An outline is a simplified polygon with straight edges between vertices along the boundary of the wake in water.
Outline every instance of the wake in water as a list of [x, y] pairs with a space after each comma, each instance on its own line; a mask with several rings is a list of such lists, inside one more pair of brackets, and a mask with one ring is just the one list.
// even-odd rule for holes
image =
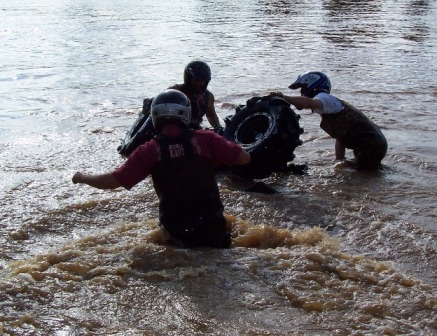
[[[397, 335], [421, 331], [430, 333], [437, 327], [435, 317], [437, 298], [430, 287], [399, 272], [389, 264], [341, 252], [340, 243], [320, 228], [295, 231], [280, 229], [267, 225], [255, 225], [227, 216], [233, 232], [233, 248], [225, 250], [203, 249], [181, 249], [161, 244], [167, 239], [154, 221], [125, 223], [105, 232], [69, 242], [59, 249], [30, 259], [11, 263], [2, 271], [3, 280], [0, 285], [3, 311], [1, 326], [3, 332], [12, 335], [28, 333], [36, 329], [45, 334], [56, 334], [63, 331], [112, 335], [121, 333], [133, 335], [154, 334], [174, 334], [169, 328], [173, 325], [177, 333], [204, 334], [256, 333], [273, 332], [278, 335], [286, 335], [292, 330], [297, 333], [319, 332], [323, 334], [344, 335], [364, 333]], [[210, 309], [218, 306], [224, 309]]]
[[[0, 53], [2, 72], [2, 105], [0, 109], [0, 275], [0, 335], [221, 335], [435, 335], [437, 328], [436, 294], [437, 242], [435, 200], [437, 163], [435, 103], [437, 2], [428, 0], [346, 1], [276, 1], [239, 1], [223, 3], [215, 1], [128, 1], [121, 6], [115, 1], [5, 1], [0, 12], [1, 34], [7, 52]], [[74, 171], [88, 168], [98, 174], [123, 162], [115, 150], [138, 113], [142, 100], [181, 80], [181, 69], [193, 58], [204, 58], [212, 68], [211, 89], [217, 100], [238, 105], [253, 97], [277, 90], [292, 93], [286, 88], [299, 73], [319, 69], [335, 79], [335, 92], [342, 98], [353, 103], [380, 126], [389, 143], [383, 171], [373, 175], [356, 173], [343, 164], [333, 163], [333, 141], [320, 130], [318, 115], [302, 112], [300, 122], [305, 131], [293, 162], [309, 165], [307, 174], [301, 176], [276, 174], [261, 182], [276, 192], [270, 194], [246, 193], [244, 187], [225, 177], [219, 182], [226, 211], [233, 215], [233, 248], [225, 250], [186, 250], [162, 244], [165, 238], [157, 227], [158, 205], [150, 180], [128, 193], [122, 190], [103, 192], [77, 188], [69, 181]], [[216, 110], [223, 119], [230, 113], [225, 104]]]

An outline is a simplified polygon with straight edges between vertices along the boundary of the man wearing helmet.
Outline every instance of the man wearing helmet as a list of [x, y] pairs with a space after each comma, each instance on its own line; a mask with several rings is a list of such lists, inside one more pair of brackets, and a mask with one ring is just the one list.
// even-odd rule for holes
[[190, 99], [192, 111], [191, 114], [190, 128], [195, 129], [199, 129], [204, 115], [208, 120], [208, 121], [217, 133], [222, 133], [223, 129], [215, 110], [214, 103], [214, 95], [206, 89], [211, 79], [211, 70], [207, 63], [197, 60], [189, 63], [184, 70], [184, 83], [171, 86], [170, 89], [175, 89], [184, 93]]
[[337, 160], [345, 160], [345, 148], [353, 150], [356, 161], [356, 168], [364, 170], [375, 170], [379, 168], [382, 160], [385, 156], [387, 151], [387, 142], [379, 127], [375, 124], [354, 106], [330, 94], [331, 88], [331, 84], [329, 78], [324, 74], [320, 72], [308, 72], [298, 77], [296, 81], [288, 87], [294, 90], [300, 88], [301, 96], [287, 96], [279, 92], [271, 92], [270, 96], [279, 96], [293, 105], [299, 110], [304, 109], [309, 109], [320, 114], [322, 119], [320, 127], [332, 137], [336, 139], [335, 146], [335, 155]]
[[121, 166], [110, 173], [95, 175], [90, 175], [79, 172], [75, 173], [72, 178], [73, 183], [83, 183], [99, 189], [113, 189], [121, 186], [129, 190], [150, 174], [159, 200], [159, 223], [168, 233], [172, 240], [185, 247], [206, 246], [220, 248], [229, 247], [231, 241], [223, 213], [223, 208], [216, 180], [214, 167], [221, 165], [242, 165], [250, 162], [250, 155], [239, 146], [208, 130], [190, 130], [191, 108], [189, 99], [180, 91], [169, 89], [156, 96], [153, 100], [151, 108], [152, 121], [157, 134], [155, 138], [138, 147]]

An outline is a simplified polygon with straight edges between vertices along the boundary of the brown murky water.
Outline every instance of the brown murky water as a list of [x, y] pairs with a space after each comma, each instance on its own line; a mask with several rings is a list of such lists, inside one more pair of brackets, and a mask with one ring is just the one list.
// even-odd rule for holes
[[[436, 108], [437, 4], [432, 1], [194, 1], [175, 2], [129, 1], [80, 1], [72, 3], [22, 1], [2, 5], [0, 29], [5, 51], [0, 56], [2, 101], [0, 105], [0, 268], [0, 333], [7, 335], [433, 335], [437, 333], [436, 212], [437, 135]], [[244, 104], [248, 98], [279, 89], [291, 94], [287, 87], [302, 71], [325, 70], [333, 80], [333, 93], [359, 107], [381, 127], [390, 144], [381, 173], [359, 173], [333, 161], [333, 142], [319, 127], [319, 115], [300, 110], [303, 145], [297, 148], [294, 163], [308, 163], [308, 176], [277, 174], [263, 181], [279, 192], [272, 195], [243, 192], [244, 184], [226, 175], [218, 178], [225, 207], [233, 226], [233, 248], [226, 250], [185, 250], [163, 245], [157, 222], [157, 200], [149, 179], [131, 190], [102, 191], [70, 183], [73, 171], [106, 172], [124, 161], [115, 150], [138, 112], [142, 100], [181, 80], [183, 66], [193, 58], [202, 58], [210, 64], [214, 75], [209, 88], [215, 94], [220, 117], [233, 113], [220, 103]]]

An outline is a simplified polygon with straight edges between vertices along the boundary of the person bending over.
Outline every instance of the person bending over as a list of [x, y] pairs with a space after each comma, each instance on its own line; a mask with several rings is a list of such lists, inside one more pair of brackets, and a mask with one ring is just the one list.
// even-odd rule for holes
[[271, 92], [269, 96], [278, 96], [295, 106], [298, 110], [305, 109], [309, 109], [321, 115], [321, 122], [320, 127], [333, 138], [335, 139], [335, 155], [337, 160], [345, 160], [345, 148], [353, 150], [357, 169], [366, 170], [376, 170], [380, 168], [382, 159], [385, 157], [387, 150], [387, 143], [386, 139], [378, 126], [374, 123], [359, 110], [349, 103], [330, 94], [331, 90], [331, 86], [330, 79], [324, 74], [320, 72], [308, 72], [298, 77], [296, 81], [288, 87], [293, 90], [301, 88], [301, 96], [289, 96], [285, 95], [281, 92]]
[[158, 134], [153, 139], [138, 147], [121, 166], [109, 173], [92, 175], [76, 172], [71, 179], [73, 183], [83, 183], [99, 189], [113, 189], [121, 186], [129, 190], [149, 175], [152, 177], [153, 185], [159, 200], [159, 223], [169, 234], [172, 240], [180, 246], [191, 248], [205, 246], [219, 248], [230, 247], [231, 237], [226, 227], [226, 221], [223, 213], [224, 209], [215, 177], [214, 167], [221, 165], [242, 165], [250, 162], [250, 155], [239, 146], [208, 130], [191, 130], [189, 127], [191, 112], [190, 100], [181, 92], [172, 88], [157, 95], [153, 100], [151, 110], [152, 122]]

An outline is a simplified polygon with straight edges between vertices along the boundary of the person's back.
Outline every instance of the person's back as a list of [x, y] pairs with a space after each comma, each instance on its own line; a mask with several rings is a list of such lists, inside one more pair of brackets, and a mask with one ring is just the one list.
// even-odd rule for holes
[[158, 134], [154, 139], [138, 147], [123, 164], [111, 173], [95, 175], [88, 175], [78, 172], [72, 177], [73, 183], [84, 183], [100, 189], [112, 189], [121, 186], [128, 190], [151, 174], [155, 189], [159, 199], [160, 225], [169, 233], [171, 240], [181, 246], [188, 247], [206, 246], [220, 248], [230, 247], [230, 233], [227, 228], [213, 167], [221, 165], [245, 164], [250, 162], [250, 155], [239, 146], [211, 131], [205, 130], [192, 131], [188, 128], [191, 110], [189, 99], [179, 90], [167, 90], [153, 98], [151, 113], [153, 125]]
[[[332, 99], [337, 99], [340, 101], [342, 108], [339, 112], [333, 113], [327, 113], [319, 112], [321, 119], [320, 127], [333, 138], [334, 138], [346, 148], [353, 150], [357, 161], [357, 169], [377, 169], [387, 152], [387, 142], [385, 137], [378, 126], [353, 105], [332, 95]], [[320, 93], [313, 98], [323, 100], [328, 94], [326, 93]]]
[[193, 135], [193, 131], [183, 131], [179, 136], [168, 137], [162, 134], [156, 137], [159, 148], [160, 158], [153, 167], [151, 173], [154, 186], [160, 202], [159, 207], [159, 216], [160, 222], [173, 237], [177, 237], [183, 241], [186, 246], [194, 246], [203, 245], [221, 247], [227, 247], [230, 242], [230, 236], [226, 229], [223, 214], [223, 207], [215, 177], [214, 167], [212, 161], [198, 154], [193, 146], [193, 140], [200, 141]]
[[178, 240], [180, 244], [186, 247], [206, 246], [217, 247], [227, 247], [230, 243], [230, 234], [226, 228], [226, 223], [223, 213], [223, 205], [221, 201], [214, 171], [215, 165], [231, 165], [237, 162], [242, 152], [242, 148], [209, 130], [189, 130], [191, 108], [189, 99], [181, 91], [170, 89], [154, 97], [151, 108], [151, 115], [154, 127], [157, 133], [153, 140], [137, 148], [123, 165], [114, 172], [115, 176], [125, 188], [129, 189], [151, 173], [155, 190], [159, 199], [159, 215], [160, 223], [167, 231], [174, 241]]

